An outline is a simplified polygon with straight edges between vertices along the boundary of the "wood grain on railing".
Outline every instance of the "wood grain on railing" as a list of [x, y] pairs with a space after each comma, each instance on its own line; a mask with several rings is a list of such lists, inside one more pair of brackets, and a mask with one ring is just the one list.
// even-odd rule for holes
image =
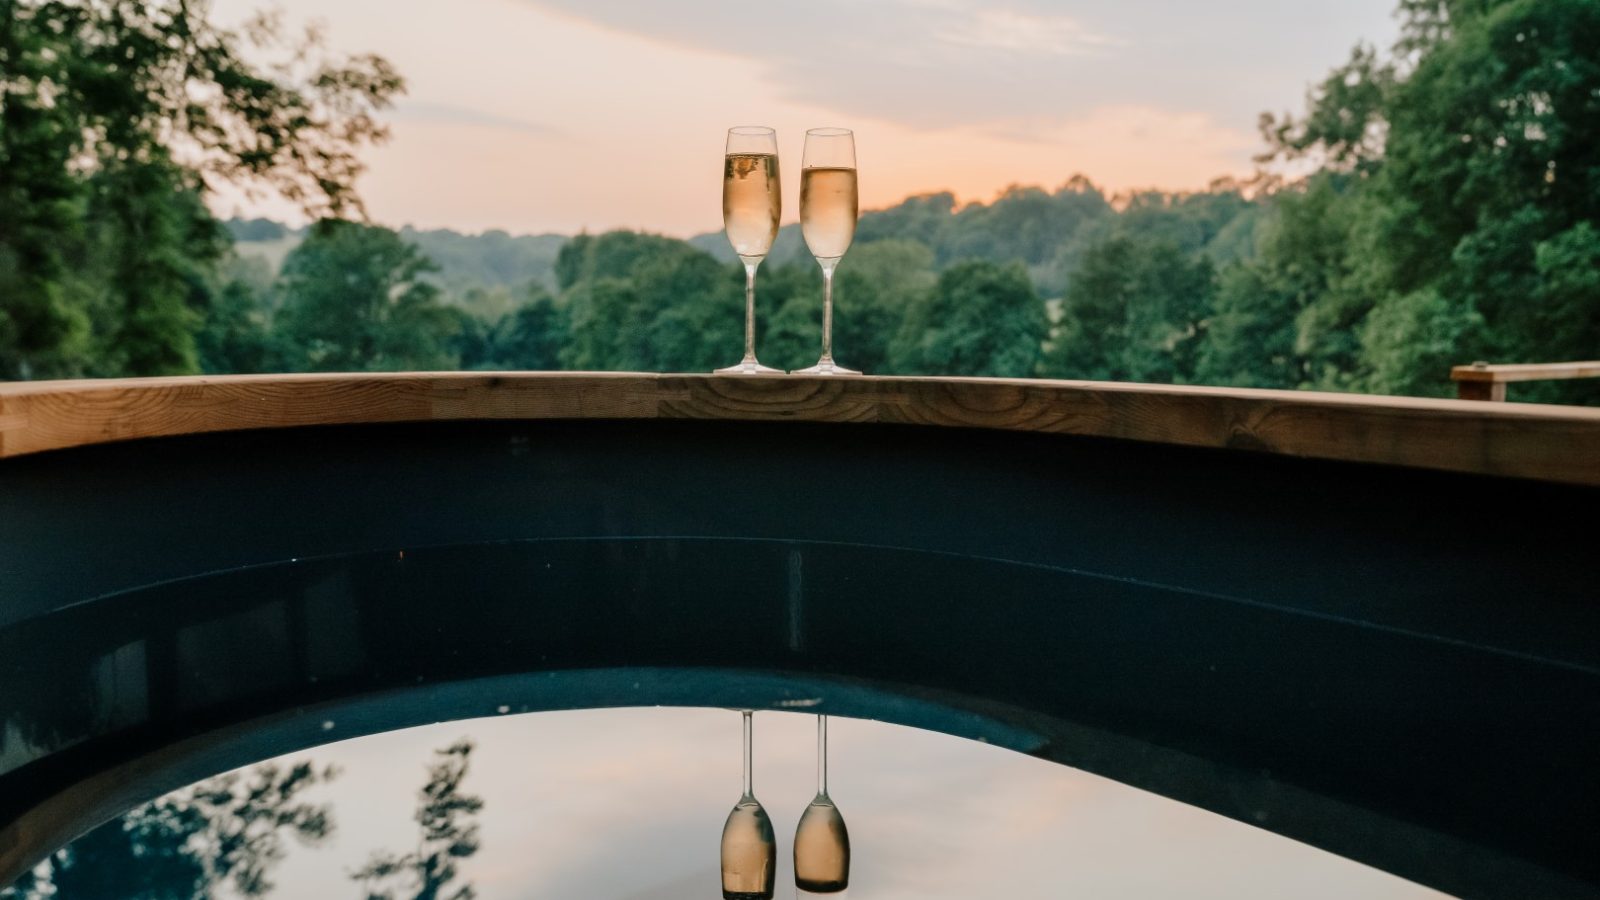
[[900, 424], [994, 429], [1091, 436], [1585, 484], [1600, 485], [1600, 410], [1525, 404], [1491, 406], [1460, 401], [1284, 391], [1016, 379], [879, 377], [736, 377], [634, 373], [400, 373], [232, 376], [0, 383], [0, 458], [120, 440], [263, 428], [484, 419], [683, 419]]

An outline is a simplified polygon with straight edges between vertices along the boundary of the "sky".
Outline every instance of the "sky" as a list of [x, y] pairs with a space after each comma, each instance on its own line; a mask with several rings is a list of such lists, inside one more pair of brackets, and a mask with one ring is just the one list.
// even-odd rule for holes
[[[337, 763], [343, 774], [305, 797], [334, 804], [337, 831], [327, 846], [293, 850], [273, 875], [277, 897], [355, 897], [348, 875], [376, 849], [410, 849], [415, 843], [414, 802], [431, 751], [468, 736], [478, 744], [463, 788], [487, 800], [480, 817], [482, 849], [461, 867], [485, 900], [712, 900], [718, 896], [718, 848], [722, 822], [740, 794], [740, 719], [729, 710], [648, 708], [524, 714], [441, 724], [337, 743], [289, 757]], [[1128, 900], [1440, 900], [1444, 895], [1262, 830], [1069, 768], [975, 741], [870, 721], [830, 718], [830, 794], [845, 817], [852, 848], [852, 900], [1055, 900], [1062, 897]], [[755, 790], [778, 832], [779, 898], [793, 897], [791, 842], [796, 821], [815, 790], [815, 719], [803, 714], [760, 712], [755, 718]]]
[[[725, 131], [733, 125], [762, 124], [778, 129], [787, 221], [796, 218], [798, 165], [805, 128], [840, 125], [856, 131], [863, 209], [882, 208], [916, 193], [950, 189], [963, 201], [990, 199], [1011, 183], [1057, 187], [1079, 172], [1113, 193], [1139, 188], [1200, 189], [1217, 177], [1247, 175], [1261, 146], [1255, 125], [1261, 111], [1299, 111], [1307, 88], [1343, 60], [1358, 40], [1388, 45], [1396, 32], [1391, 0], [781, 0], [744, 4], [704, 0], [283, 0], [275, 4], [290, 24], [318, 23], [335, 52], [383, 54], [408, 80], [409, 92], [386, 116], [394, 131], [388, 144], [365, 152], [370, 169], [358, 184], [373, 220], [384, 224], [533, 233], [638, 228], [682, 237], [720, 229], [720, 167]], [[282, 203], [230, 194], [218, 198], [219, 212], [291, 216]], [[214, 19], [226, 25], [242, 22], [263, 0], [213, 0]]]

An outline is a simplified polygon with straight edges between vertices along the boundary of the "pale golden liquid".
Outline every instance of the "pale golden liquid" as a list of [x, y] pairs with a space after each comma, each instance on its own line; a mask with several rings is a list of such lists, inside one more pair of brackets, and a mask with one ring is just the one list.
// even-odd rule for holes
[[723, 209], [726, 232], [738, 256], [756, 258], [763, 257], [769, 252], [778, 230], [781, 207], [781, 194], [777, 157], [771, 154], [730, 154], [725, 157], [723, 193]]
[[808, 168], [803, 170], [801, 192], [801, 220], [803, 237], [812, 254], [821, 259], [836, 259], [843, 256], [852, 242], [858, 213], [857, 174], [855, 168]]
[[722, 892], [725, 900], [771, 900], [774, 895], [776, 867], [776, 842], [770, 820], [762, 807], [752, 799], [746, 798], [734, 807], [725, 823], [721, 844]]
[[799, 889], [814, 893], [836, 893], [847, 889], [850, 857], [849, 839], [842, 816], [831, 802], [819, 797], [805, 811], [798, 826], [794, 842], [794, 864], [796, 884]]

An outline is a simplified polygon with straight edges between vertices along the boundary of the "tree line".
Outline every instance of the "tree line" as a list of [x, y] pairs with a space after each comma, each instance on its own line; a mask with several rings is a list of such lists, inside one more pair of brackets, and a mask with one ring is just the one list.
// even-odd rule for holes
[[[861, 216], [856, 243], [838, 270], [836, 351], [842, 362], [876, 373], [1033, 376], [1424, 394], [1447, 393], [1449, 365], [1477, 360], [1544, 361], [1600, 356], [1600, 55], [1600, 5], [1590, 0], [1399, 0], [1400, 38], [1392, 48], [1359, 47], [1309, 93], [1303, 113], [1262, 116], [1261, 172], [1195, 193], [1144, 192], [1112, 198], [1080, 176], [1052, 190], [1013, 186], [991, 202], [961, 205], [948, 193], [924, 195]], [[74, 146], [67, 133], [105, 115], [92, 103], [70, 116], [17, 103], [27, 92], [8, 61], [0, 148], [32, 169], [0, 168], [0, 191], [22, 203], [0, 206], [0, 377], [223, 372], [414, 369], [606, 369], [703, 372], [732, 361], [741, 343], [741, 273], [719, 233], [684, 241], [633, 232], [534, 238], [401, 232], [362, 222], [347, 183], [359, 146], [383, 136], [370, 114], [403, 86], [380, 59], [363, 57], [331, 63], [341, 77], [308, 81], [365, 110], [265, 144], [213, 138], [214, 168], [197, 173], [175, 162], [155, 127], [125, 135], [145, 156], [126, 157], [105, 131], [100, 168], [57, 165]], [[317, 221], [274, 270], [229, 252], [229, 237], [203, 207], [208, 180], [246, 175], [296, 187]], [[759, 352], [767, 363], [794, 369], [815, 361], [822, 285], [794, 226], [787, 226], [758, 278]], [[239, 63], [233, 35], [211, 33], [188, 51], [149, 50], [156, 73], [179, 51], [209, 59], [218, 82], [242, 85], [209, 115], [271, 130], [253, 111], [271, 91], [303, 91]], [[1600, 401], [1593, 383], [1529, 384], [1519, 399]], [[131, 39], [162, 24], [129, 11], [94, 34]], [[176, 119], [158, 87], [121, 102], [162, 122]], [[44, 67], [87, 53], [65, 32]], [[79, 4], [32, 2], [21, 8], [62, 18]], [[4, 52], [35, 60], [13, 21]], [[272, 227], [257, 224], [236, 239], [273, 240]], [[297, 153], [297, 140], [326, 152]]]

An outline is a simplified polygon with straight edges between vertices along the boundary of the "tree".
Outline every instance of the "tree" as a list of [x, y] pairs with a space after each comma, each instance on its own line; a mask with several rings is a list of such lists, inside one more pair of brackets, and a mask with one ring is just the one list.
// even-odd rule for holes
[[[1308, 111], [1304, 118], [1262, 113], [1259, 127], [1269, 149], [1257, 158], [1264, 163], [1280, 158], [1295, 160], [1312, 159], [1322, 170], [1340, 172], [1371, 170], [1382, 157], [1387, 130], [1386, 107], [1398, 77], [1394, 64], [1383, 59], [1376, 48], [1365, 44], [1354, 47], [1349, 60], [1316, 86], [1307, 96]], [[1401, 0], [1403, 9], [1412, 0]]]
[[737, 351], [742, 339], [742, 272], [679, 240], [618, 230], [598, 236], [581, 235], [568, 242], [557, 257], [556, 272], [569, 315], [571, 340], [561, 354], [561, 363], [569, 369], [656, 371], [706, 371], [726, 363], [726, 353]]
[[635, 266], [632, 281], [641, 318], [646, 324], [641, 362], [645, 371], [705, 372], [727, 363], [730, 352], [737, 358], [743, 335], [743, 273], [677, 241], [671, 251]]
[[270, 763], [204, 781], [140, 807], [82, 837], [52, 855], [22, 883], [0, 891], [0, 898], [15, 900], [102, 900], [113, 897], [129, 900], [206, 900], [223, 884], [240, 897], [261, 897], [271, 892], [270, 870], [285, 858], [290, 837], [305, 846], [317, 846], [333, 832], [334, 824], [327, 806], [304, 801], [304, 792], [337, 776], [332, 767], [319, 770], [306, 761], [287, 766]]
[[904, 373], [1022, 377], [1031, 376], [1039, 360], [1040, 347], [1049, 326], [1044, 308], [1020, 262], [1003, 266], [985, 261], [970, 261], [953, 266], [941, 274], [934, 289], [911, 304], [891, 355], [892, 369]]
[[1072, 280], [1062, 306], [1060, 323], [1041, 371], [1055, 377], [1158, 382], [1185, 382], [1194, 380], [1214, 288], [1214, 269], [1206, 257], [1186, 254], [1171, 242], [1116, 236], [1091, 247]]
[[[910, 307], [932, 290], [937, 278], [932, 250], [918, 241], [891, 238], [868, 242], [852, 248], [835, 275], [834, 355], [850, 366], [872, 374], [893, 371], [890, 361], [891, 345]], [[819, 268], [812, 261], [802, 265], [781, 267], [761, 277], [757, 309], [775, 309], [768, 327], [760, 332], [760, 353], [773, 365], [792, 370], [815, 363], [820, 347], [822, 288]]]
[[552, 370], [560, 368], [560, 353], [568, 341], [569, 327], [566, 309], [537, 283], [529, 284], [526, 302], [489, 324], [476, 316], [465, 317], [460, 337], [461, 361], [464, 368], [484, 370]]
[[268, 310], [262, 297], [250, 282], [235, 276], [218, 287], [203, 292], [205, 306], [200, 311], [201, 324], [194, 337], [200, 369], [206, 374], [267, 373], [282, 354], [270, 330]]
[[999, 262], [1018, 260], [1033, 267], [1048, 262], [1062, 243], [1071, 239], [1077, 230], [1111, 212], [1111, 207], [1099, 190], [1079, 175], [1052, 194], [1038, 188], [1010, 186], [990, 204], [973, 204], [963, 209], [947, 226], [938, 249], [940, 260], [983, 259]]
[[868, 211], [860, 215], [855, 240], [862, 245], [878, 240], [887, 239], [913, 240], [931, 248], [938, 245], [955, 212], [956, 202], [954, 195], [948, 192], [908, 197], [895, 206], [884, 210]]
[[312, 371], [383, 371], [450, 368], [456, 363], [450, 345], [461, 320], [438, 301], [438, 289], [420, 279], [433, 265], [393, 230], [330, 218], [314, 225], [309, 236], [285, 260], [282, 276], [283, 305], [277, 316], [277, 327], [290, 346], [292, 367]]
[[569, 311], [571, 338], [559, 355], [563, 368], [575, 370], [640, 370], [649, 355], [649, 337], [645, 311], [630, 281], [614, 277], [600, 277], [575, 283], [563, 295]]
[[[1600, 7], [1587, 0], [1503, 0], [1489, 3], [1450, 3], [1444, 40], [1421, 51], [1415, 71], [1394, 89], [1384, 165], [1374, 187], [1380, 201], [1376, 223], [1388, 303], [1431, 293], [1454, 307], [1448, 319], [1471, 324], [1481, 316], [1483, 329], [1461, 329], [1456, 360], [1481, 356], [1533, 361], [1594, 355], [1593, 313], [1600, 308], [1600, 295], [1572, 296], [1565, 266], [1593, 259], [1593, 228], [1600, 220], [1600, 62], [1593, 50], [1600, 42]], [[1419, 388], [1413, 379], [1375, 378], [1370, 386], [1381, 390]], [[1556, 329], [1543, 300], [1580, 318], [1562, 318]], [[1381, 370], [1380, 345], [1368, 347], [1374, 370]], [[1544, 387], [1523, 396], [1554, 395], [1560, 388]], [[1442, 370], [1429, 386], [1445, 389]]]
[[285, 40], [278, 22], [265, 17], [236, 33], [207, 23], [204, 5], [179, 0], [8, 0], [0, 17], [0, 283], [6, 291], [0, 310], [0, 378], [193, 371], [199, 363], [193, 337], [204, 304], [196, 304], [206, 268], [226, 247], [203, 201], [221, 183], [271, 188], [316, 215], [360, 210], [352, 184], [361, 167], [354, 151], [386, 134], [371, 116], [403, 88], [402, 81], [380, 57], [328, 60], [311, 40]]
[[[1436, 395], [1448, 391], [1447, 365], [1478, 358], [1532, 361], [1590, 357], [1600, 343], [1593, 326], [1600, 303], [1595, 285], [1581, 273], [1600, 251], [1592, 245], [1600, 213], [1600, 121], [1600, 7], [1590, 0], [1401, 0], [1402, 35], [1389, 58], [1361, 47], [1313, 93], [1303, 119], [1263, 120], [1273, 157], [1310, 159], [1351, 178], [1338, 232], [1327, 242], [1345, 254], [1324, 295], [1308, 299], [1300, 315], [1300, 350], [1311, 360], [1313, 384]], [[1520, 395], [1530, 399], [1600, 399], [1600, 388], [1570, 385], [1533, 385]]]
[[435, 753], [436, 759], [429, 769], [429, 779], [420, 792], [415, 818], [421, 829], [417, 849], [401, 854], [384, 851], [374, 853], [367, 864], [350, 877], [361, 884], [365, 900], [470, 900], [477, 895], [470, 882], [454, 888], [459, 873], [458, 862], [474, 855], [480, 847], [478, 827], [473, 818], [483, 807], [482, 798], [461, 791], [462, 783], [468, 772], [473, 743], [465, 739]]
[[1324, 172], [1272, 195], [1255, 256], [1223, 269], [1197, 366], [1196, 380], [1210, 384], [1281, 388], [1349, 389], [1360, 365], [1360, 324], [1373, 306], [1369, 286], [1361, 280], [1367, 272], [1355, 246], [1356, 224], [1362, 215], [1360, 182], [1341, 173]]
[[1219, 276], [1216, 296], [1197, 364], [1195, 381], [1210, 385], [1267, 388], [1292, 388], [1302, 385], [1305, 375], [1304, 359], [1297, 350], [1295, 320], [1301, 306], [1298, 296], [1272, 277], [1267, 268], [1260, 265], [1237, 265], [1224, 269]]
[[560, 368], [560, 351], [567, 343], [570, 330], [567, 313], [546, 290], [536, 288], [530, 291], [532, 297], [513, 313], [501, 346], [500, 358], [508, 368], [530, 370], [554, 370]]

